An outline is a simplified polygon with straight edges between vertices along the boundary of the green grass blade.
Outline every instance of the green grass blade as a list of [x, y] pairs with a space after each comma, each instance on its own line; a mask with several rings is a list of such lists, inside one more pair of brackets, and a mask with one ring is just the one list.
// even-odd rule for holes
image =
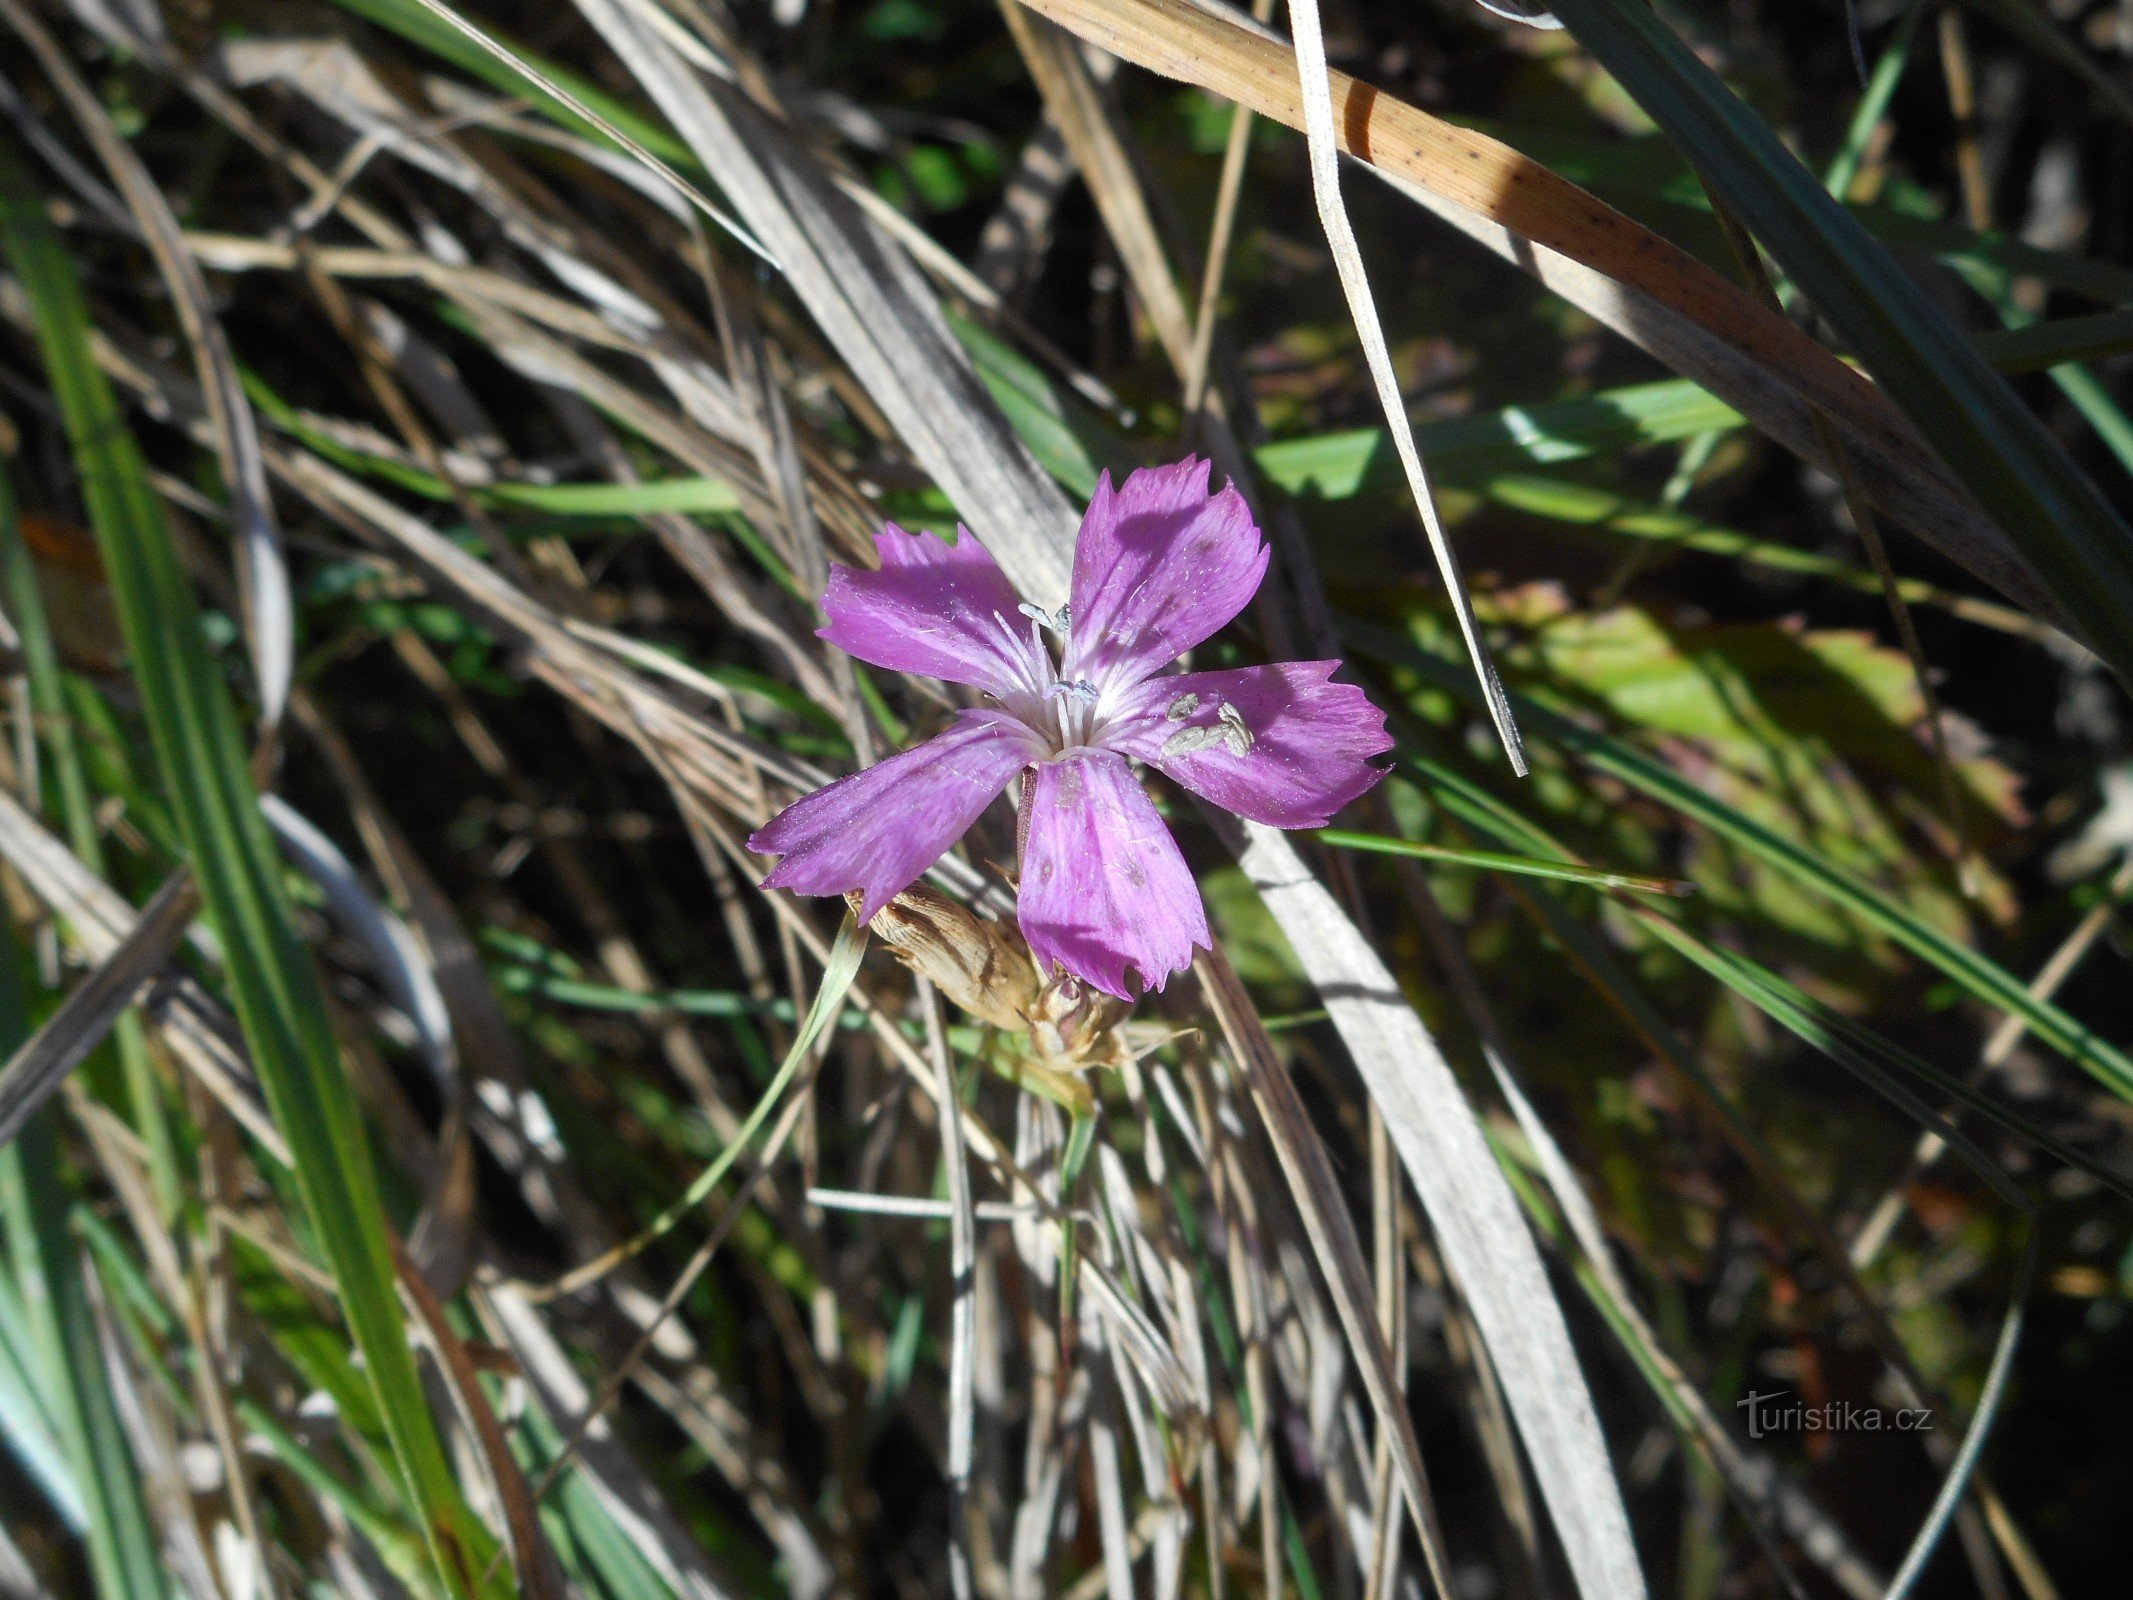
[[1693, 885], [1676, 880], [1615, 873], [1542, 858], [1456, 848], [1395, 837], [1337, 829], [1321, 829], [1314, 835], [1321, 843], [1345, 849], [1434, 861], [1585, 885], [1605, 889], [1621, 889], [1650, 894], [1680, 896], [1693, 892]]
[[[0, 593], [20, 638], [24, 670], [40, 742], [47, 754], [62, 823], [72, 849], [97, 875], [108, 876], [102, 840], [94, 815], [89, 786], [67, 700], [67, 687], [28, 548], [17, 521], [10, 478], [0, 467]], [[153, 1189], [165, 1218], [176, 1215], [182, 1192], [172, 1132], [138, 1015], [129, 1010], [115, 1024], [111, 1037], [133, 1120], [145, 1146]]]
[[1896, 30], [1884, 46], [1847, 128], [1845, 140], [1824, 174], [1824, 185], [1831, 195], [1841, 200], [1847, 196], [1865, 158], [1870, 141], [1885, 113], [1906, 68], [1918, 24], [1927, 8], [1923, 0], [1909, 0]]
[[859, 969], [868, 939], [867, 928], [848, 912], [826, 960], [820, 985], [783, 1061], [754, 1108], [731, 1140], [682, 1193], [634, 1237], [569, 1272], [556, 1286], [555, 1293], [567, 1292], [594, 1280], [648, 1247], [704, 1202], [750, 1145], [801, 1069], [820, 1037], [838, 1015]]
[[[1687, 379], [1672, 379], [1621, 387], [1568, 401], [1518, 406], [1420, 425], [1415, 434], [1438, 476], [1448, 484], [1473, 484], [1501, 472], [1679, 441], [1746, 425], [1738, 412]], [[1389, 437], [1382, 428], [1359, 428], [1278, 441], [1254, 450], [1254, 463], [1268, 482], [1299, 498], [1334, 500], [1400, 485], [1401, 478]], [[1980, 335], [1971, 343], [1993, 369], [2016, 372], [2119, 353], [2133, 344], [2133, 314], [2106, 312]]]
[[2133, 532], [2037, 417], [2022, 403], [1885, 250], [1790, 154], [1760, 117], [1739, 100], [1641, 0], [1567, 0], [1556, 8], [1561, 19], [1693, 163], [1917, 425], [1957, 478], [2001, 524], [2045, 586], [2121, 679], [2133, 680]]
[[10, 1274], [0, 1270], [0, 1440], [20, 1470], [56, 1512], [62, 1525], [77, 1536], [87, 1529], [87, 1512], [74, 1478], [73, 1467], [61, 1442], [62, 1426], [56, 1414], [52, 1385], [45, 1380], [41, 1346]]
[[[1591, 528], [1673, 549], [1694, 551], [1805, 577], [1821, 579], [1879, 596], [1883, 585], [1875, 573], [1819, 553], [1761, 538], [1658, 505], [1641, 504], [1613, 492], [1569, 480], [1528, 474], [1504, 474], [1487, 478], [1474, 487], [1494, 504], [1573, 527]], [[1898, 591], [1908, 604], [1937, 606], [1976, 622], [2027, 637], [2041, 637], [2052, 630], [2023, 611], [2002, 602], [1953, 591], [1920, 580], [1898, 579]]]
[[461, 1498], [418, 1377], [397, 1296], [375, 1169], [329, 1020], [319, 978], [295, 928], [276, 857], [247, 768], [236, 716], [137, 444], [90, 350], [91, 323], [73, 268], [10, 144], [0, 144], [0, 239], [31, 303], [49, 382], [65, 423], [89, 517], [103, 556], [166, 798], [223, 948], [231, 994], [254, 1066], [294, 1158], [294, 1176], [385, 1419], [406, 1491], [449, 1590], [470, 1594], [494, 1547]]
[[[1953, 980], [1976, 999], [2004, 1013], [2021, 1017], [2037, 1038], [2065, 1056], [2119, 1096], [2133, 1103], [2133, 1058], [2051, 1002], [2037, 999], [2019, 978], [1985, 956], [1927, 924], [1875, 887], [1836, 867], [1817, 854], [1717, 800], [1687, 778], [1617, 738], [1591, 728], [1524, 695], [1513, 696], [1523, 726], [1593, 767], [1673, 808], [1839, 906]], [[1385, 630], [1350, 622], [1342, 631], [1362, 653], [1409, 668], [1451, 693], [1465, 697], [1462, 673], [1452, 662]], [[1536, 849], [1531, 827], [1497, 822], [1489, 808], [1476, 805], [1469, 820], [1506, 830], [1496, 835], [1522, 849]]]
[[1987, 335], [1977, 341], [1996, 370], [2009, 374], [2049, 369], [2064, 363], [2089, 361], [2133, 351], [2133, 311], [2119, 310], [2041, 321], [2029, 321], [2000, 333]]
[[2019, 1191], [1984, 1152], [1943, 1117], [1897, 1073], [1913, 1077], [2122, 1196], [2133, 1197], [2126, 1182], [2077, 1152], [2030, 1119], [2006, 1109], [1956, 1075], [1946, 1073], [1863, 1024], [1842, 1016], [1752, 958], [1704, 940], [1663, 916], [1645, 915], [1638, 922], [1694, 966], [1748, 1001], [1781, 1026], [1852, 1073], [1895, 1106], [1942, 1137], [2008, 1197], [2022, 1204]]
[[[1676, 379], [1619, 388], [1585, 398], [1438, 421], [1416, 428], [1416, 439], [1438, 479], [1461, 483], [1487, 473], [1694, 437], [1705, 432], [1742, 426], [1740, 414], [1693, 383]], [[1383, 428], [1363, 428], [1271, 443], [1253, 452], [1255, 464], [1267, 482], [1299, 498], [1338, 499], [1402, 482], [1389, 436]]]
[[[375, 23], [424, 48], [505, 94], [520, 97], [560, 126], [606, 147], [619, 149], [607, 135], [527, 77], [515, 71], [413, 0], [336, 0], [342, 8]], [[493, 40], [659, 159], [680, 171], [702, 173], [694, 152], [669, 130], [587, 79], [526, 48], [509, 35], [486, 24], [483, 31]]]
[[[86, 1540], [96, 1591], [107, 1600], [158, 1600], [165, 1594], [157, 1540], [105, 1372], [79, 1246], [67, 1227], [67, 1192], [60, 1174], [53, 1108], [35, 1115], [0, 1156], [0, 1210], [34, 1351], [42, 1357], [43, 1398], [50, 1404], [86, 1517]], [[12, 1054], [31, 1034], [12, 930], [0, 930], [0, 1055]]]

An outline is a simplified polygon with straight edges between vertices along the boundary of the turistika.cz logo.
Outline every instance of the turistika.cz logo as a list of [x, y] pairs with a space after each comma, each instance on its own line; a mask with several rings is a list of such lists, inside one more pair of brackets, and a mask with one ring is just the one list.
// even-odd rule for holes
[[1933, 1411], [1929, 1408], [1886, 1409], [1839, 1400], [1811, 1406], [1797, 1402], [1785, 1404], [1793, 1392], [1779, 1391], [1768, 1393], [1752, 1392], [1735, 1405], [1746, 1412], [1748, 1437], [1757, 1440], [1777, 1433], [1898, 1432], [1931, 1432]]

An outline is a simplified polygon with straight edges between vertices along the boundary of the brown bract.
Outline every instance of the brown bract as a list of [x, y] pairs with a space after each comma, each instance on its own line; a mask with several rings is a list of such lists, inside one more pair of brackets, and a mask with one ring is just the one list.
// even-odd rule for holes
[[[943, 996], [973, 1018], [1012, 1036], [1020, 1048], [994, 1064], [1009, 1078], [1073, 1110], [1087, 1106], [1091, 1094], [1079, 1075], [1092, 1068], [1123, 1065], [1130, 1053], [1119, 1032], [1132, 1007], [1063, 975], [1044, 981], [1018, 928], [984, 917], [938, 891], [919, 885], [900, 893], [874, 917], [868, 928], [906, 966], [932, 983]], [[856, 908], [859, 895], [845, 897]]]

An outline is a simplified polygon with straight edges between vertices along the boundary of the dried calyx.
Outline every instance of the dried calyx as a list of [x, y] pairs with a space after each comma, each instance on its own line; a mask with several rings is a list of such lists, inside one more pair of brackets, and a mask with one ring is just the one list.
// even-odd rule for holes
[[[1007, 1078], [1074, 1111], [1087, 1111], [1094, 1100], [1083, 1074], [1095, 1068], [1123, 1066], [1132, 1053], [1124, 1034], [1131, 1007], [1061, 971], [1044, 977], [1018, 928], [987, 918], [932, 888], [916, 885], [900, 893], [873, 917], [868, 928], [907, 968], [929, 980], [942, 996], [973, 1018], [1000, 1033], [1001, 1050], [987, 1052], [987, 1060]], [[857, 911], [863, 898], [856, 890], [845, 898]]]

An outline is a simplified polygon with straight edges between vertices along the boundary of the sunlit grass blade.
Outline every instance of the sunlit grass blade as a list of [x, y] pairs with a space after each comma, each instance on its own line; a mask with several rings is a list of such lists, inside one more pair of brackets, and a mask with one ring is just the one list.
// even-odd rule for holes
[[[1741, 414], [1688, 380], [1667, 380], [1618, 388], [1583, 398], [1432, 422], [1417, 429], [1416, 440], [1441, 479], [1464, 483], [1476, 475], [1515, 467], [1577, 459], [1601, 452], [1683, 440], [1709, 431], [1742, 426]], [[1254, 463], [1267, 481], [1300, 498], [1339, 499], [1399, 483], [1400, 475], [1388, 435], [1382, 428], [1363, 428], [1275, 442], [1254, 451]]]
[[[1740, 413], [1693, 382], [1675, 379], [1620, 387], [1573, 400], [1506, 408], [1425, 423], [1415, 433], [1439, 477], [1449, 484], [1470, 485], [1505, 470], [1577, 460], [1606, 453], [1669, 444], [1746, 425]], [[1398, 485], [1399, 469], [1385, 430], [1369, 427], [1280, 440], [1255, 450], [1254, 464], [1269, 482], [1300, 498], [1334, 500]], [[1981, 335], [1972, 342], [1995, 370], [2019, 372], [2118, 353], [2133, 343], [2133, 313], [2105, 312]]]
[[1760, 117], [1737, 98], [1641, 0], [1568, 0], [1557, 9], [1563, 21], [1678, 146], [1908, 414], [1950, 469], [1995, 517], [2067, 614], [2122, 678], [2133, 679], [2133, 532], [2040, 420], [2015, 396], [1897, 263], [1790, 154]]
[[342, 1308], [377, 1396], [412, 1507], [449, 1590], [466, 1594], [489, 1559], [492, 1541], [464, 1504], [420, 1384], [396, 1294], [377, 1179], [315, 968], [295, 929], [278, 862], [248, 773], [236, 715], [137, 443], [91, 353], [88, 311], [70, 261], [9, 145], [0, 144], [0, 239], [31, 303], [49, 381], [65, 424], [89, 517], [101, 549], [167, 800], [222, 946], [229, 986], [256, 1072], [291, 1151], [304, 1209], [340, 1288]]
[[[1612, 492], [1562, 479], [1525, 474], [1505, 474], [1484, 479], [1475, 488], [1495, 504], [1570, 526], [1588, 527], [1666, 547], [1703, 553], [1791, 574], [1820, 578], [1866, 593], [1880, 594], [1881, 582], [1875, 573], [1823, 554], [1764, 539], [1659, 506], [1637, 503]], [[2050, 637], [2054, 631], [2015, 607], [1913, 579], [1899, 579], [1898, 590], [1908, 604], [1935, 606], [1979, 624], [2032, 638]]]
[[1320, 829], [1315, 836], [1321, 843], [1345, 849], [1413, 858], [1598, 887], [1677, 897], [1693, 893], [1695, 886], [1680, 880], [1615, 873], [1546, 859], [1456, 848], [1388, 836], [1337, 829]]

